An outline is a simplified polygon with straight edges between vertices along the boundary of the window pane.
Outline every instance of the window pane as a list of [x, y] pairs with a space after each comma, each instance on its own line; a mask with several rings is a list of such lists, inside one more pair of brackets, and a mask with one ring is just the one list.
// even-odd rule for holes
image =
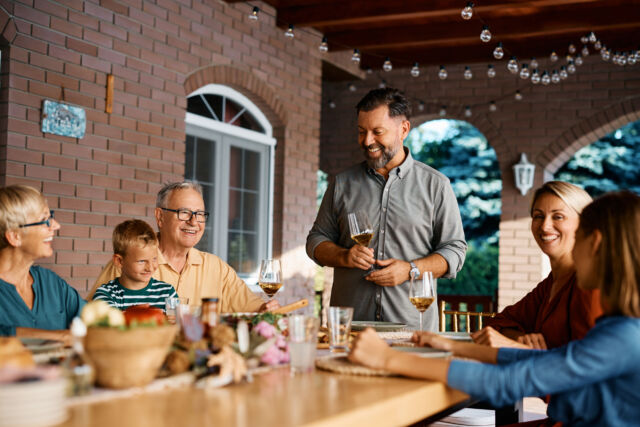
[[236, 124], [244, 128], [258, 132], [262, 133], [266, 133], [264, 128], [260, 125], [253, 115], [246, 111], [241, 117], [233, 123]]
[[222, 116], [222, 112], [223, 98], [219, 95], [205, 94], [204, 97], [208, 104], [214, 112], [216, 116], [215, 119], [221, 121]]
[[230, 151], [229, 168], [229, 183], [230, 187], [235, 188], [242, 188], [242, 162], [243, 150], [237, 147], [232, 146]]
[[251, 274], [257, 272], [259, 265], [259, 252], [257, 242], [257, 237], [253, 234], [243, 234], [246, 244], [246, 254], [243, 259], [242, 266], [242, 273]]
[[210, 113], [208, 109], [198, 94], [194, 96], [188, 98], [187, 112], [195, 114], [212, 119], [214, 118]]
[[233, 190], [229, 189], [229, 209], [228, 226], [229, 230], [239, 231], [242, 230], [242, 192], [237, 190]]
[[196, 164], [195, 179], [200, 182], [214, 182], [214, 168], [211, 166], [215, 164], [215, 152], [214, 148], [216, 141], [200, 138], [196, 138]]
[[185, 179], [194, 179], [194, 163], [193, 159], [194, 153], [195, 138], [190, 135], [186, 135], [186, 142], [185, 165]]
[[244, 177], [243, 188], [254, 190], [258, 190], [262, 171], [260, 166], [260, 154], [254, 151], [244, 150]]
[[265, 214], [259, 210], [259, 199], [257, 193], [249, 192], [244, 192], [243, 215], [243, 229], [246, 231], [251, 231], [255, 232], [258, 231], [259, 223], [259, 215]]
[[228, 258], [228, 263], [236, 270], [238, 274], [243, 274], [247, 275], [253, 273], [257, 270], [258, 260], [257, 248], [255, 236], [253, 235], [241, 233], [229, 233]]
[[225, 118], [224, 122], [234, 125], [238, 125], [238, 121], [231, 122], [243, 109], [243, 107], [232, 100], [226, 97], [225, 112]]
[[212, 252], [213, 248], [213, 227], [215, 219], [215, 206], [213, 196], [213, 190], [214, 186], [211, 184], [207, 184], [200, 182], [203, 190], [203, 197], [206, 211], [210, 212], [210, 215], [205, 225], [205, 230], [202, 238], [196, 247], [198, 249], [203, 251]]

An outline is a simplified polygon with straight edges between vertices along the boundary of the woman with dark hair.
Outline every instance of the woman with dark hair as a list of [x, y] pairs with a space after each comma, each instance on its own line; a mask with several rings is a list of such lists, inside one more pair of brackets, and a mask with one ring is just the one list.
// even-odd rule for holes
[[514, 402], [525, 396], [551, 395], [548, 410], [550, 421], [574, 425], [603, 425], [618, 426], [637, 425], [640, 418], [640, 332], [640, 196], [625, 191], [604, 195], [583, 209], [572, 252], [579, 287], [586, 290], [599, 289], [604, 314], [582, 340], [573, 341], [562, 347], [545, 351], [529, 349], [497, 348], [449, 340], [428, 332], [416, 333], [413, 338], [418, 344], [451, 351], [458, 356], [477, 359], [481, 364], [464, 360], [428, 359], [405, 353], [394, 351], [370, 329], [359, 336], [349, 357], [354, 362], [408, 376], [440, 381], [500, 407]]
[[60, 340], [69, 343], [70, 337], [68, 329], [71, 320], [79, 313], [85, 302], [74, 288], [70, 286], [60, 277], [50, 270], [33, 265], [37, 259], [49, 257], [53, 254], [52, 241], [56, 232], [60, 227], [42, 194], [32, 187], [21, 185], [0, 188], [0, 335], [14, 335], [26, 337], [35, 337]]

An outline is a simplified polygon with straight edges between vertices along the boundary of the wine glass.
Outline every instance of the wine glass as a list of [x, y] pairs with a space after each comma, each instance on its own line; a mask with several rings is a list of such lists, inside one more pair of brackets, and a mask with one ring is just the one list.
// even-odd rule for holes
[[[359, 211], [348, 213], [348, 220], [351, 238], [358, 244], [365, 247], [368, 247], [374, 235], [373, 228], [369, 219], [365, 211], [359, 210]], [[376, 268], [372, 265], [367, 271], [365, 275], [370, 273]]]
[[411, 277], [409, 295], [410, 301], [416, 308], [419, 312], [420, 320], [420, 331], [423, 331], [423, 314], [435, 300], [434, 283], [433, 275], [431, 271], [426, 271], [418, 278]]
[[258, 280], [259, 285], [268, 298], [270, 301], [282, 286], [282, 273], [280, 260], [274, 259], [266, 259], [261, 261], [261, 265]]

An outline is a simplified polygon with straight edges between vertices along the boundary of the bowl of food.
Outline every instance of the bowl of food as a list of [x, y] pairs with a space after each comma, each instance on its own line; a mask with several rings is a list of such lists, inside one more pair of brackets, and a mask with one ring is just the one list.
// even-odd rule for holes
[[108, 311], [103, 307], [94, 308], [88, 303], [84, 310], [103, 310], [105, 313], [83, 313], [83, 319], [94, 320], [88, 326], [84, 344], [86, 353], [94, 367], [97, 384], [104, 387], [119, 389], [146, 385], [155, 378], [168, 352], [178, 330], [177, 326], [168, 324], [161, 310], [142, 306], [134, 306], [119, 315], [112, 311], [117, 309], [108, 307]]

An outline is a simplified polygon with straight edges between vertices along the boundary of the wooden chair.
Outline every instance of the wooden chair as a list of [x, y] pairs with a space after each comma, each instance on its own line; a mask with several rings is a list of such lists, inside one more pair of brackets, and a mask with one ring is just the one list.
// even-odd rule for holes
[[[439, 330], [442, 332], [446, 331], [446, 315], [452, 316], [452, 328], [454, 332], [459, 332], [460, 316], [465, 320], [465, 328], [466, 332], [472, 332], [472, 323], [476, 324], [474, 330], [482, 329], [483, 325], [483, 317], [495, 317], [495, 313], [493, 307], [493, 298], [490, 296], [468, 296], [446, 295], [439, 301]], [[466, 304], [468, 308], [473, 306], [474, 310], [460, 310], [460, 304]], [[446, 306], [447, 303], [451, 305], [451, 309], [447, 311]], [[478, 306], [482, 306], [481, 311], [475, 311]]]

